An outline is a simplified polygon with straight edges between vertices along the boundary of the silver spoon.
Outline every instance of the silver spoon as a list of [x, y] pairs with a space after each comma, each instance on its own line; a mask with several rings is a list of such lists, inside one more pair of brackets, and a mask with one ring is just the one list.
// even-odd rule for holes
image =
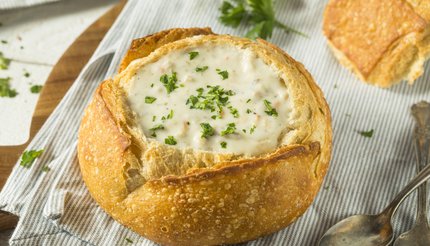
[[[412, 106], [412, 114], [417, 122], [414, 133], [416, 152], [416, 165], [417, 171], [421, 170], [429, 163], [430, 159], [430, 104], [423, 101]], [[417, 205], [417, 217], [415, 226], [411, 230], [400, 235], [395, 242], [394, 246], [430, 245], [430, 229], [427, 216], [427, 186], [424, 184], [418, 188]]]
[[428, 165], [411, 181], [379, 215], [355, 215], [347, 218], [339, 222], [330, 228], [319, 241], [319, 246], [383, 246], [392, 243], [393, 239], [393, 230], [391, 224], [391, 219], [398, 207], [411, 192], [427, 180], [430, 176], [430, 165]]

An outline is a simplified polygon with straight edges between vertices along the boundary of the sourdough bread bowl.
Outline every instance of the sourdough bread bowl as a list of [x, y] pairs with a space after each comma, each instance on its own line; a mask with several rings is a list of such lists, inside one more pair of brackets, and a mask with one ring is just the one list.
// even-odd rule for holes
[[252, 41], [244, 38], [214, 34], [208, 27], [166, 30], [134, 41], [122, 61], [118, 75], [101, 83], [85, 112], [79, 131], [78, 154], [82, 176], [93, 198], [113, 218], [139, 234], [162, 245], [213, 245], [239, 243], [270, 234], [284, 228], [304, 213], [317, 194], [329, 165], [332, 139], [330, 112], [322, 93], [304, 67], [277, 47], [263, 40]]
[[408, 80], [411, 84], [424, 72], [424, 64], [430, 53], [430, 2], [417, 0], [330, 0], [324, 12], [324, 19], [323, 30], [329, 44], [338, 60], [357, 75], [359, 79], [375, 86], [386, 88], [391, 86], [402, 80]]

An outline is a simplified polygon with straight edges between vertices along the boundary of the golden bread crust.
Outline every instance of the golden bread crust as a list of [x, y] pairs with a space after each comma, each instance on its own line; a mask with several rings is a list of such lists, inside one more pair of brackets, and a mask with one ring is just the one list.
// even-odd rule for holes
[[422, 74], [423, 64], [428, 55], [429, 43], [425, 41], [429, 34], [429, 4], [418, 0], [331, 0], [327, 5], [324, 15], [323, 31], [328, 40], [330, 46], [341, 63], [350, 69], [362, 80], [380, 87], [388, 87], [405, 78], [412, 82]]
[[[167, 43], [160, 44], [140, 39], [139, 43], [149, 44], [145, 52], [133, 51], [134, 63], [128, 54], [123, 62], [126, 66], [118, 76], [101, 84], [85, 112], [79, 132], [78, 155], [83, 178], [92, 196], [105, 211], [122, 224], [150, 239], [165, 245], [213, 245], [248, 241], [284, 228], [303, 214], [318, 192], [328, 167], [331, 153], [331, 122], [329, 109], [320, 90], [304, 67], [275, 46], [262, 40], [255, 41], [222, 35], [207, 35], [183, 39], [186, 29], [178, 29], [179, 35], [171, 34], [177, 29], [171, 29], [169, 33], [178, 38]], [[303, 112], [294, 116], [304, 127], [297, 127], [298, 133], [285, 137], [289, 142], [271, 153], [252, 157], [192, 150], [179, 150], [157, 142], [149, 141], [136, 128], [124, 98], [124, 93], [120, 85], [140, 67], [174, 50], [203, 43], [228, 44], [253, 50], [269, 64], [277, 68], [284, 78], [288, 78], [288, 89], [299, 95], [293, 99]], [[193, 29], [193, 35], [200, 35], [208, 29], [199, 32]], [[153, 34], [149, 39], [160, 34]]]

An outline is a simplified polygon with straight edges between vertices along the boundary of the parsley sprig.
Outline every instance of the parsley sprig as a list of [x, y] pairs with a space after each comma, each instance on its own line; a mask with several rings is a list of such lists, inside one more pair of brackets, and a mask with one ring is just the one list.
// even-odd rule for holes
[[258, 37], [264, 39], [271, 38], [275, 27], [282, 29], [287, 33], [295, 33], [307, 37], [307, 35], [282, 23], [276, 19], [272, 0], [234, 0], [233, 2], [229, 0], [225, 0], [219, 9], [221, 13], [219, 19], [224, 25], [236, 28], [241, 23], [252, 26], [245, 36], [254, 39]]

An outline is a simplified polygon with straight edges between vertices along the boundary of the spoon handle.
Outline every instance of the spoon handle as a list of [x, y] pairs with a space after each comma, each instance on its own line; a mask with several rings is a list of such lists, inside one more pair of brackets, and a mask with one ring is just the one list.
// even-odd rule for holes
[[402, 189], [394, 199], [384, 210], [381, 214], [385, 214], [390, 219], [397, 209], [400, 203], [415, 189], [423, 183], [428, 179], [430, 178], [430, 165], [427, 165], [423, 170]]
[[[416, 122], [416, 126], [414, 132], [414, 136], [416, 156], [416, 161], [417, 171], [421, 170], [429, 163], [430, 145], [430, 103], [423, 101], [412, 106], [412, 114]], [[427, 187], [425, 183], [418, 188], [417, 218], [417, 224], [422, 223], [428, 225], [427, 212]]]

